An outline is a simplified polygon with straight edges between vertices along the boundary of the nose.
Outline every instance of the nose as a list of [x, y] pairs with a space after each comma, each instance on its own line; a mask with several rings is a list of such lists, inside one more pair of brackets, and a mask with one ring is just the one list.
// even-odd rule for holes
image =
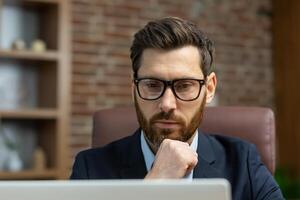
[[176, 97], [174, 95], [172, 90], [168, 86], [165, 91], [163, 95], [160, 100], [161, 101], [159, 106], [161, 110], [162, 111], [166, 113], [172, 110], [176, 109], [177, 105], [176, 104]]

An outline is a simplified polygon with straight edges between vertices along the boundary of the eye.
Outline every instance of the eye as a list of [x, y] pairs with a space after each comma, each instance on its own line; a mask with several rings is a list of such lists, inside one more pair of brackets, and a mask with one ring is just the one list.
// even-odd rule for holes
[[145, 83], [145, 87], [146, 86], [149, 88], [155, 88], [160, 87], [161, 84], [157, 81], [148, 81]]
[[195, 85], [194, 81], [190, 80], [181, 80], [177, 82], [176, 82], [175, 86], [175, 90], [178, 92], [185, 92], [190, 90], [194, 88], [195, 86]]
[[141, 86], [145, 89], [151, 92], [154, 92], [161, 91], [161, 90], [163, 86], [163, 85], [160, 81], [156, 80], [153, 80], [147, 79], [142, 81], [141, 82]]

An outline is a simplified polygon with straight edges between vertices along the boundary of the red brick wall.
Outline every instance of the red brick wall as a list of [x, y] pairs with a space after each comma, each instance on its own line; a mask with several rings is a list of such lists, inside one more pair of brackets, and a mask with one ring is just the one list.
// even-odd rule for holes
[[169, 0], [72, 0], [73, 55], [72, 110], [71, 139], [70, 137], [71, 158], [81, 149], [89, 147], [90, 143], [92, 123], [92, 115], [94, 111], [101, 108], [122, 105], [131, 103], [131, 93], [130, 89], [131, 79], [131, 69], [129, 55], [129, 49], [133, 34], [150, 19], [168, 16], [176, 16], [186, 18], [198, 23], [203, 30], [208, 33], [215, 42], [216, 48], [216, 58], [215, 67], [218, 77], [218, 104], [223, 105], [250, 105], [273, 106], [273, 79], [271, 58], [272, 54], [271, 31], [271, 13], [272, 9], [271, 0]]

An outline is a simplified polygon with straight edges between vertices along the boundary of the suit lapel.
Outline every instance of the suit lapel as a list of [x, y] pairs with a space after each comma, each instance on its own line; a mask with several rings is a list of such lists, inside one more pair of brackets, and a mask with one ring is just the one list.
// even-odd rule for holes
[[142, 179], [146, 176], [147, 172], [146, 168], [143, 154], [141, 149], [140, 138], [140, 134], [141, 132], [139, 128], [134, 134], [132, 137], [130, 142], [122, 147], [121, 149], [120, 156], [121, 163], [120, 174], [122, 179]]
[[193, 172], [193, 178], [220, 178], [222, 177], [222, 173], [214, 167], [214, 165], [216, 160], [216, 156], [214, 152], [210, 142], [207, 136], [200, 132], [200, 129], [198, 132], [198, 145], [197, 149], [198, 157], [198, 162]]

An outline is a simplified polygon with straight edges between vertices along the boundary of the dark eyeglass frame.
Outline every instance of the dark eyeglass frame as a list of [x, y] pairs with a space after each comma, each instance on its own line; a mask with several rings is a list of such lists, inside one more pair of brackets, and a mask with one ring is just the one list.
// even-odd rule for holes
[[[200, 79], [188, 78], [169, 80], [163, 80], [155, 78], [134, 78], [134, 84], [135, 84], [139, 95], [142, 99], [151, 101], [156, 100], [162, 97], [164, 94], [168, 86], [169, 87], [170, 87], [172, 91], [174, 96], [179, 99], [183, 101], [192, 101], [196, 100], [199, 96], [201, 92], [203, 85], [205, 85], [206, 82], [205, 79]], [[197, 95], [195, 98], [187, 100], [180, 98], [175, 91], [174, 84], [179, 81], [184, 81], [186, 80], [191, 80], [199, 82], [200, 87]], [[158, 97], [154, 98], [146, 98], [142, 97], [140, 91], [139, 86], [138, 86], [140, 81], [144, 80], [148, 80], [147, 79], [159, 81], [163, 83], [164, 85], [164, 87], [161, 93]]]

